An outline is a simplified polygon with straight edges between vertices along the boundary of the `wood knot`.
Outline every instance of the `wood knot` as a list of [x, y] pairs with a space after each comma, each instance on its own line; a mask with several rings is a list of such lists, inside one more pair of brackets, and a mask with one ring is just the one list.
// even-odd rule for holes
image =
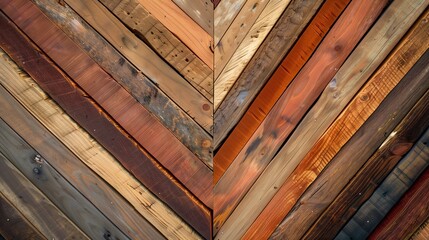
[[364, 102], [369, 100], [370, 97], [369, 94], [364, 94], [360, 97], [361, 101], [365, 101]]
[[344, 48], [340, 45], [336, 45], [334, 48], [335, 51], [337, 52], [341, 52], [343, 49]]
[[210, 109], [210, 105], [208, 104], [203, 104], [202, 108], [203, 108], [204, 111], [209, 111]]
[[414, 144], [410, 143], [399, 143], [401, 144], [397, 144], [391, 147], [390, 151], [395, 155], [397, 155], [401, 156], [407, 153], [412, 146]]

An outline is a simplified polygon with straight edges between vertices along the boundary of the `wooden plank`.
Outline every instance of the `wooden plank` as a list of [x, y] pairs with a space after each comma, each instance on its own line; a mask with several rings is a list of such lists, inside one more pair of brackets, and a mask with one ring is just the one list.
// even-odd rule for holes
[[380, 1], [374, 4], [364, 1], [358, 1], [350, 4], [308, 62], [293, 81], [255, 133], [233, 162], [214, 188], [215, 200], [216, 205], [214, 211], [214, 226], [218, 228], [221, 226], [274, 156], [279, 148], [320, 94], [361, 38], [372, 24], [388, 1]]
[[71, 6], [79, 15], [112, 44], [128, 59], [153, 81], [174, 101], [180, 106], [203, 127], [206, 131], [210, 131], [212, 124], [212, 104], [185, 80], [180, 75], [133, 34], [100, 3], [95, 0], [86, 1], [80, 0], [66, 0], [65, 2]]
[[220, 0], [212, 0], [213, 4], [214, 4], [214, 8], [218, 7], [216, 6], [222, 1]]
[[[373, 77], [356, 98], [355, 95], [410, 27], [429, 2], [421, 1], [415, 5], [409, 5], [409, 1], [397, 1], [391, 5], [353, 52], [334, 77], [335, 85], [329, 83], [317, 102], [301, 121], [292, 135], [252, 187], [237, 208], [237, 212], [249, 217], [242, 209], [253, 209], [249, 214], [261, 213], [249, 229], [246, 236], [261, 235], [268, 237], [308, 186], [320, 172], [309, 174], [308, 166], [319, 166], [326, 163], [354, 133], [377, 107], [381, 101], [396, 85], [424, 52], [428, 46], [425, 42], [426, 34], [424, 25], [419, 26], [410, 37], [402, 42], [400, 50], [390, 57], [375, 77]], [[334, 123], [334, 121], [351, 99], [354, 99], [345, 112]], [[344, 126], [354, 126], [357, 127], [344, 132]], [[259, 203], [251, 203], [255, 196], [259, 196]], [[301, 168], [293, 173], [293, 177], [289, 177], [299, 163]], [[335, 138], [344, 134], [350, 134], [348, 137]], [[403, 59], [407, 59], [408, 63], [402, 64]], [[322, 166], [314, 169], [323, 170]], [[329, 128], [332, 124], [336, 127]], [[355, 116], [361, 116], [357, 120]], [[283, 206], [280, 210], [277, 206]], [[403, 12], [397, 10], [402, 8]], [[264, 192], [262, 197], [260, 191]], [[329, 127], [328, 133], [325, 132]]]
[[[137, 0], [124, 0], [120, 1], [116, 4], [112, 5], [112, 1], [106, 0], [99, 0], [113, 13], [131, 30], [153, 50], [161, 56], [172, 66], [202, 94], [209, 100], [212, 102], [213, 94], [209, 94], [212, 86], [201, 81], [213, 72], [206, 64], [195, 55], [192, 51], [145, 9], [142, 6]], [[197, 69], [199, 71], [194, 71], [193, 69]]]
[[271, 0], [269, 2], [252, 27], [241, 42], [239, 46], [231, 57], [228, 62], [219, 74], [215, 74], [217, 70], [215, 68], [214, 93], [215, 91], [214, 100], [214, 107], [215, 111], [231, 88], [245, 67], [249, 62], [272, 28], [278, 19], [290, 2], [290, 0]]
[[[140, 183], [125, 169], [104, 149], [82, 129], [68, 117], [66, 113], [48, 97], [26, 73], [20, 72], [16, 65], [6, 59], [7, 63], [4, 63], [3, 74], [7, 76], [2, 79], [1, 84], [34, 116], [85, 164], [113, 187], [117, 191], [146, 219], [167, 238], [197, 239], [200, 237], [194, 233], [192, 229], [177, 216], [144, 186]], [[61, 192], [61, 188], [50, 191], [53, 192]], [[84, 217], [93, 221], [96, 217]], [[98, 225], [103, 226], [100, 222]]]
[[410, 239], [413, 240], [425, 240], [429, 238], [429, 217], [419, 228], [413, 235]]
[[323, 38], [350, 1], [348, 0], [341, 1], [335, 0], [328, 0], [321, 8], [297, 41], [289, 53], [283, 61], [283, 66], [279, 66], [268, 82], [260, 92], [249, 108], [215, 155], [214, 160], [214, 181], [217, 182], [257, 128], [265, 118], [277, 100], [285, 90], [289, 84], [308, 60]]
[[[386, 139], [388, 135], [396, 126], [417, 101], [429, 87], [429, 83], [427, 79], [429, 75], [429, 52], [426, 52], [423, 56], [404, 78], [390, 93], [366, 122], [347, 143], [341, 149], [332, 160], [321, 158], [319, 162], [323, 163], [306, 167], [307, 171], [307, 175], [319, 175], [310, 186], [306, 189], [304, 194], [271, 236], [276, 239], [283, 239], [287, 237], [294, 239], [300, 238], [316, 219], [329, 205], [345, 186]], [[343, 126], [343, 132], [353, 131], [353, 125], [349, 126]], [[329, 167], [323, 169], [323, 174], [317, 174], [321, 172], [325, 162], [329, 162]], [[305, 180], [301, 178], [297, 181]], [[291, 175], [291, 179], [295, 176]]]
[[[135, 176], [148, 188], [185, 220], [196, 229], [209, 234], [210, 219], [211, 219], [209, 210], [202, 204], [170, 174], [149, 155], [135, 142], [124, 132], [112, 123], [111, 119], [87, 97], [85, 93], [75, 85], [57, 68], [53, 67], [51, 63], [46, 56], [37, 51], [33, 45], [18, 32], [8, 21], [0, 21], [3, 31], [8, 31], [8, 38], [1, 37], [6, 35], [0, 35], [2, 47], [17, 61], [18, 65], [26, 70], [61, 106], [73, 118], [87, 131], [91, 133], [97, 140], [123, 164], [125, 168]], [[198, 190], [203, 190], [204, 184], [203, 179], [207, 178], [210, 179], [209, 176], [196, 175], [197, 182], [190, 182]], [[199, 171], [198, 175], [205, 172]], [[209, 192], [211, 188], [207, 188]]]
[[30, 239], [39, 240], [46, 239], [15, 207], [0, 191], [0, 235], [7, 239]]
[[[0, 192], [10, 201], [14, 203], [15, 207], [19, 209], [24, 216], [48, 239], [90, 239], [69, 219], [38, 189], [27, 179], [22, 174], [0, 151]], [[30, 159], [26, 159], [27, 162], [32, 160]]]
[[168, 29], [190, 48], [192, 51], [212, 69], [213, 69], [213, 54], [212, 49], [213, 43], [213, 39], [209, 34], [188, 16], [176, 5], [170, 0], [160, 0], [156, 1], [148, 0], [139, 0], [140, 3], [156, 18]]
[[223, 36], [237, 15], [240, 11], [247, 0], [225, 0], [220, 3], [218, 7], [214, 10], [214, 46], [217, 46], [219, 41]]
[[429, 199], [429, 168], [426, 168], [422, 175], [418, 178], [416, 182], [411, 188], [401, 199], [378, 226], [368, 239], [372, 240], [377, 239], [405, 239], [409, 238], [420, 225], [424, 223], [429, 215], [429, 206], [427, 203], [427, 199]]
[[214, 17], [213, 14], [214, 8], [213, 3], [209, 0], [173, 0], [173, 2], [183, 10], [189, 16], [196, 22], [211, 36], [213, 36], [213, 21]]
[[367, 200], [368, 200], [377, 188], [395, 167], [401, 159], [414, 145], [429, 126], [429, 91], [413, 108], [395, 129], [377, 151], [371, 157], [353, 178], [345, 187], [313, 224], [311, 228], [305, 234], [304, 239], [311, 239], [320, 238], [325, 239], [334, 239], [337, 234], [345, 224], [362, 205]]
[[[214, 46], [214, 76], [216, 80], [241, 43], [255, 23], [267, 5], [271, 0], [247, 0], [241, 8], [241, 9], [238, 13], [221, 38], [218, 40]], [[277, 19], [273, 19], [274, 22]], [[225, 14], [229, 14], [228, 12]]]
[[278, 66], [315, 13], [323, 1], [321, 0], [304, 0], [302, 1], [292, 1], [281, 16], [265, 40], [258, 49], [251, 60], [241, 74], [232, 88], [216, 111], [214, 118], [215, 123], [213, 145], [216, 150], [231, 130], [241, 118], [253, 99]]
[[420, 139], [418, 143], [414, 145], [412, 150], [401, 161], [398, 165], [389, 175], [372, 195], [359, 209], [354, 215], [352, 219], [348, 221], [347, 225], [343, 228], [336, 238], [337, 239], [349, 239], [351, 238], [366, 239], [370, 234], [387, 214], [394, 205], [413, 184], [418, 177], [429, 165], [429, 147], [427, 144], [429, 140], [429, 128], [424, 135]]
[[82, 49], [111, 75], [129, 92], [146, 108], [153, 113], [162, 124], [168, 128], [185, 145], [200, 158], [207, 162], [211, 162], [211, 136], [172, 101], [136, 68], [129, 62], [87, 24], [67, 5], [62, 6], [53, 0], [34, 0], [35, 4], [71, 38]]

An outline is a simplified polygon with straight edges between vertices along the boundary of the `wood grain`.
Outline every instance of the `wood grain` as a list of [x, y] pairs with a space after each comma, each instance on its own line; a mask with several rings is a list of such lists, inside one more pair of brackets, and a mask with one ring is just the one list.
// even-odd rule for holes
[[[75, 120], [90, 133], [135, 176], [149, 189], [155, 194], [164, 202], [196, 229], [209, 234], [210, 218], [210, 212], [196, 199], [172, 176], [167, 172], [150, 156], [142, 149], [125, 133], [114, 125], [111, 121], [87, 96], [84, 92], [78, 88], [58, 69], [53, 67], [46, 57], [35, 50], [33, 46], [14, 28], [8, 22], [3, 20], [2, 22], [2, 29], [7, 30], [9, 38], [1, 38], [2, 47], [17, 61], [18, 65], [26, 70], [61, 106]], [[196, 175], [197, 181], [192, 183], [196, 189], [203, 190], [204, 182], [201, 180], [211, 176]], [[35, 63], [38, 67], [32, 67]], [[199, 170], [198, 174], [204, 173]], [[38, 61], [28, 61], [36, 59]]]
[[429, 165], [429, 148], [428, 144], [429, 138], [429, 129], [427, 129], [425, 134], [420, 139], [413, 147], [407, 155], [401, 161], [371, 196], [359, 209], [344, 227], [335, 239], [349, 239], [353, 237], [360, 239], [366, 239], [369, 235], [388, 213], [394, 205], [413, 184], [418, 177]]
[[[429, 51], [422, 56], [422, 57], [383, 101], [377, 109], [335, 156], [332, 160], [324, 158], [315, 158], [320, 160], [314, 165], [305, 165], [307, 170], [307, 176], [319, 175], [301, 197], [286, 217], [271, 236], [275, 239], [285, 239], [283, 238], [297, 239], [301, 238], [311, 225], [328, 206], [371, 156], [379, 147], [417, 101], [429, 87], [429, 83], [427, 79], [429, 75]], [[353, 125], [349, 126], [343, 125], [343, 132], [353, 131]], [[307, 178], [294, 178], [293, 174], [290, 178], [302, 182]], [[327, 161], [330, 167], [323, 169], [323, 174], [319, 174]], [[297, 167], [299, 168], [304, 167], [304, 163]]]
[[233, 128], [241, 118], [253, 99], [272, 74], [276, 69], [308, 23], [311, 19], [323, 1], [319, 0], [292, 0], [290, 4], [282, 14], [264, 42], [260, 46], [227, 95], [215, 113], [214, 118], [214, 133], [213, 146], [216, 150], [227, 135]]
[[214, 46], [217, 46], [219, 41], [223, 36], [237, 15], [240, 11], [247, 0], [224, 0], [214, 11]]
[[217, 69], [215, 69], [214, 92], [214, 107], [215, 111], [223, 100], [241, 73], [244, 69], [277, 21], [280, 16], [289, 4], [291, 0], [270, 0], [251, 28], [241, 42], [239, 46], [231, 57], [228, 62], [219, 74], [216, 74]]
[[[187, 224], [178, 216], [147, 189], [122, 167], [119, 162], [104, 149], [82, 129], [74, 122], [70, 119], [64, 111], [50, 99], [26, 73], [20, 71], [9, 59], [4, 59], [2, 64], [5, 77], [2, 79], [1, 84], [34, 116], [54, 135], [84, 163], [124, 197], [135, 209], [167, 238], [192, 239], [197, 239], [199, 238]], [[84, 219], [90, 219], [95, 222], [96, 217], [84, 217]], [[50, 192], [62, 192], [60, 188]], [[116, 235], [114, 231], [109, 231], [111, 236]], [[102, 226], [107, 224], [98, 223], [97, 226]], [[92, 236], [92, 238], [99, 238], [102, 236]], [[105, 226], [104, 229], [110, 229]], [[91, 227], [94, 230], [98, 228]]]
[[213, 71], [201, 60], [183, 43], [161, 23], [154, 17], [136, 0], [126, 0], [118, 1], [114, 4], [109, 0], [99, 0], [105, 6], [116, 16], [133, 32], [153, 50], [172, 66], [202, 94], [211, 102], [213, 97], [212, 82], [208, 83], [202, 82], [206, 77], [212, 74]]
[[374, 239], [404, 239], [409, 238], [420, 225], [424, 223], [429, 215], [429, 206], [426, 201], [429, 197], [429, 168], [426, 168], [422, 175], [418, 178], [416, 182], [411, 188], [401, 199], [389, 213], [370, 236], [369, 239], [373, 240]]
[[21, 213], [41, 232], [49, 239], [57, 238], [58, 239], [90, 239], [66, 216], [38, 189], [15, 168], [11, 162], [0, 152], [0, 192], [11, 202], [13, 202], [16, 208], [20, 209]]
[[8, 199], [0, 192], [0, 235], [7, 239], [28, 239], [39, 240], [46, 239], [24, 216], [20, 213], [18, 209], [17, 210]]
[[161, 58], [157, 55], [146, 45], [133, 34], [100, 3], [95, 0], [84, 1], [82, 0], [66, 0], [65, 2], [71, 6], [81, 16], [117, 49], [155, 83], [174, 101], [199, 123], [206, 131], [210, 131], [212, 124], [212, 104], [194, 88]]
[[362, 205], [367, 200], [368, 200], [377, 188], [395, 167], [401, 159], [416, 143], [429, 126], [429, 91], [413, 108], [390, 135], [390, 136], [372, 156], [332, 202], [314, 223], [304, 236], [305, 239], [314, 239], [318, 238], [327, 239], [333, 239], [345, 224]]
[[[429, 46], [423, 42], [426, 38], [425, 25], [421, 25], [411, 36], [402, 42], [400, 50], [394, 55], [385, 60], [386, 57], [407, 31], [427, 4], [422, 1], [411, 6], [408, 1], [395, 1], [380, 18], [338, 71], [331, 82], [326, 88], [315, 104], [302, 120], [291, 136], [250, 190], [237, 208], [237, 215], [249, 217], [255, 213], [262, 211], [245, 236], [253, 236], [268, 237], [277, 225], [287, 213], [299, 197], [319, 173], [309, 174], [308, 166], [319, 166], [320, 162], [327, 163], [344, 144], [364, 122], [380, 103], [383, 98], [391, 91]], [[381, 71], [377, 72], [361, 92], [361, 87], [374, 72], [382, 61], [386, 61]], [[354, 100], [337, 120], [335, 119], [353, 98]], [[353, 126], [358, 124], [355, 128], [344, 131], [344, 125]], [[299, 163], [301, 167], [293, 173], [293, 177], [289, 177]], [[257, 204], [250, 201], [257, 196], [259, 200]], [[403, 58], [409, 60], [405, 65], [401, 64]], [[323, 167], [315, 167], [315, 169], [323, 170]], [[337, 137], [346, 134], [350, 137]], [[252, 209], [252, 211], [245, 211], [241, 209]], [[357, 120], [355, 116], [361, 116]], [[403, 12], [397, 10], [402, 8]], [[360, 91], [357, 97], [354, 96]], [[264, 192], [263, 197], [260, 192]]]
[[35, 0], [34, 3], [77, 44], [95, 61], [132, 95], [141, 104], [156, 116], [158, 120], [174, 134], [177, 138], [200, 158], [206, 161], [211, 160], [211, 137], [205, 130], [198, 126], [196, 122], [171, 100], [153, 83], [128, 61], [86, 23], [67, 5], [62, 6], [54, 0]]
[[333, 0], [325, 3], [315, 16], [284, 60], [281, 66], [280, 65], [260, 92], [256, 98], [220, 148], [214, 157], [214, 182], [216, 183], [253, 134], [274, 105], [277, 100], [285, 90], [289, 84], [308, 60], [330, 28], [349, 2], [348, 0], [341, 1]]
[[214, 188], [215, 197], [214, 226], [218, 230], [265, 168], [269, 163], [276, 152], [320, 94], [364, 34], [376, 19], [387, 2], [380, 1], [372, 5], [365, 1], [352, 2], [338, 20], [314, 54], [285, 92], [260, 126]]
[[156, 1], [148, 0], [139, 0], [140, 3], [169, 30], [180, 39], [203, 61], [213, 70], [213, 54], [212, 50], [213, 42], [213, 38], [188, 16], [176, 5], [170, 0], [160, 0]]
[[173, 2], [183, 10], [189, 16], [196, 22], [211, 36], [213, 36], [213, 21], [214, 17], [213, 14], [214, 8], [213, 3], [209, 0], [173, 0]]
[[413, 235], [410, 239], [413, 240], [425, 240], [429, 238], [429, 217], [419, 228]]

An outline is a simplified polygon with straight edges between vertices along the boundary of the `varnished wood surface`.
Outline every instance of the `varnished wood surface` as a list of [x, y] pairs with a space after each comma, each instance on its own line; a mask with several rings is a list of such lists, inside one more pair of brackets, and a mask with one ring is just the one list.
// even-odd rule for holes
[[244, 115], [225, 141], [214, 157], [214, 182], [216, 183], [240, 151], [257, 128], [265, 118], [275, 103], [315, 50], [335, 21], [350, 1], [334, 1], [328, 1], [324, 4], [310, 23], [289, 53], [283, 61], [282, 65], [278, 68], [268, 82], [260, 92]]
[[[173, 180], [172, 176], [168, 173], [145, 152], [141, 149], [136, 148], [136, 144], [121, 131], [116, 127], [112, 123], [104, 114], [100, 115], [99, 109], [86, 96], [82, 91], [78, 89], [57, 69], [52, 67], [51, 63], [42, 55], [41, 55], [14, 30], [11, 27], [9, 35], [15, 33], [15, 37], [2, 39], [3, 44], [9, 42], [7, 46], [12, 49], [6, 51], [14, 57], [21, 60], [17, 63], [24, 68], [58, 103], [78, 122], [89, 132], [121, 162], [130, 171], [148, 188], [176, 212], [191, 224], [196, 229], [208, 234], [210, 223], [210, 214], [206, 208], [193, 197], [181, 186], [179, 182]], [[202, 190], [199, 184], [204, 184], [203, 178], [210, 179], [210, 176], [204, 175], [194, 175], [196, 179], [194, 185], [197, 189]], [[24, 59], [40, 59], [35, 68], [31, 66], [37, 62], [27, 61]], [[7, 29], [8, 24], [2, 21], [3, 29]], [[20, 50], [23, 46], [25, 51]], [[201, 174], [200, 170], [197, 174]]]
[[215, 198], [214, 217], [214, 227], [217, 232], [257, 178], [268, 164], [274, 155], [308, 109], [314, 102], [367, 30], [376, 19], [387, 2], [379, 1], [375, 5], [365, 1], [352, 2], [338, 20], [314, 54], [276, 104], [267, 117], [216, 185], [214, 189]]

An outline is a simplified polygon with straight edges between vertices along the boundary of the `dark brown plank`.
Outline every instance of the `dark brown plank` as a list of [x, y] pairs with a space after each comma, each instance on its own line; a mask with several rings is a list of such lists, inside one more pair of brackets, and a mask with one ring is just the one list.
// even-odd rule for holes
[[425, 172], [420, 176], [416, 182], [406, 194], [400, 200], [379, 225], [369, 238], [370, 240], [399, 239], [406, 239], [410, 237], [420, 225], [424, 223], [429, 215], [429, 206], [428, 202], [429, 196], [429, 168], [426, 168]]
[[[149, 189], [193, 227], [204, 236], [209, 236], [211, 219], [209, 210], [201, 203], [185, 188], [145, 151], [136, 144], [127, 134], [117, 127], [107, 115], [93, 102], [89, 99], [85, 93], [81, 90], [57, 68], [51, 63], [45, 55], [35, 49], [33, 45], [14, 27], [12, 23], [3, 16], [0, 22], [3, 32], [0, 36], [0, 42], [5, 51], [25, 70], [61, 105], [70, 116], [89, 132], [107, 149], [132, 173]], [[207, 178], [212, 176], [203, 176], [195, 175], [196, 179], [192, 184], [197, 188], [204, 189], [203, 177]]]

